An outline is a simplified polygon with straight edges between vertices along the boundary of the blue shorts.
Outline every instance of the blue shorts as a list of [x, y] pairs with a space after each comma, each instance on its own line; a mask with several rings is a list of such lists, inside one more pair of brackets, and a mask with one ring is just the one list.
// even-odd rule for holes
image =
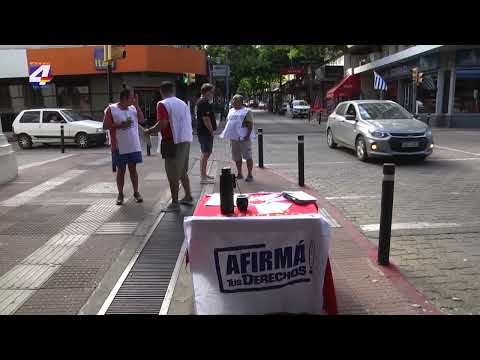
[[117, 167], [124, 167], [128, 164], [133, 163], [133, 164], [142, 163], [143, 161], [142, 156], [142, 152], [135, 152], [123, 154], [120, 154], [118, 150], [115, 150], [112, 154], [113, 161], [113, 165]]
[[206, 153], [211, 154], [213, 149], [213, 144], [214, 140], [213, 136], [207, 135], [198, 135], [198, 137], [202, 153]]

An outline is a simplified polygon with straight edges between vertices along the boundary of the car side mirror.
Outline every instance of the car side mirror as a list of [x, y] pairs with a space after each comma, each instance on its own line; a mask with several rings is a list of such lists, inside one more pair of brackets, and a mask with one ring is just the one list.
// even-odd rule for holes
[[345, 119], [350, 121], [354, 121], [356, 120], [356, 116], [355, 115], [351, 115], [347, 114], [346, 116], [345, 114]]

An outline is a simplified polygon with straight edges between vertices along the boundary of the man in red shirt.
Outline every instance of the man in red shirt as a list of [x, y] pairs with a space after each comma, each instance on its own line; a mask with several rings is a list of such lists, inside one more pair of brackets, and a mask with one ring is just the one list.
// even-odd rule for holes
[[[193, 205], [193, 197], [192, 197], [188, 175], [189, 152], [192, 133], [190, 116], [184, 116], [190, 112], [185, 103], [174, 96], [173, 84], [169, 82], [161, 84], [160, 91], [164, 100], [157, 103], [157, 124], [143, 132], [147, 135], [160, 129], [162, 137], [162, 156], [165, 160], [165, 168], [171, 192], [172, 199], [171, 204], [162, 210], [165, 212], [173, 212], [181, 210], [179, 204], [189, 205]], [[179, 182], [181, 182], [185, 192], [185, 197], [179, 201], [178, 197], [179, 191]], [[177, 136], [173, 137], [172, 126], [176, 126]], [[167, 109], [167, 106], [163, 102], [170, 103], [171, 114]]]

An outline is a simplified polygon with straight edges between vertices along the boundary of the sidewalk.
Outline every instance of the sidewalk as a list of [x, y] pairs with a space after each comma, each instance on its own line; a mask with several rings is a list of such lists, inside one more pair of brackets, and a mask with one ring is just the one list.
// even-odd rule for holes
[[[0, 187], [0, 314], [77, 314], [86, 303], [102, 303], [134, 254], [157, 218], [161, 207], [169, 201], [170, 193], [161, 156], [157, 155], [146, 157], [144, 151], [144, 163], [138, 166], [140, 190], [145, 202], [139, 204], [133, 200], [131, 183], [127, 173], [125, 180], [125, 205], [115, 206], [117, 190], [109, 152], [99, 148], [98, 152], [65, 152], [71, 157], [58, 159], [47, 164], [31, 166], [21, 170], [17, 179]], [[192, 157], [191, 166], [195, 166], [197, 160]]]
[[[255, 168], [254, 172], [255, 182], [249, 183], [240, 180], [240, 188], [243, 193], [251, 193], [261, 191], [277, 191], [301, 189], [311, 194], [317, 198], [320, 211], [328, 216], [337, 223], [339, 227], [332, 227], [332, 245], [330, 253], [330, 258], [336, 291], [338, 310], [340, 314], [441, 314], [438, 310], [431, 306], [421, 294], [404, 278], [396, 266], [392, 264], [387, 267], [378, 266], [376, 261], [377, 249], [369, 240], [365, 238], [352, 222], [348, 221], [339, 210], [334, 207], [326, 200], [307, 187], [299, 188], [294, 179], [288, 179], [272, 170]], [[182, 253], [181, 266], [179, 270], [178, 277], [173, 279], [175, 286], [167, 314], [193, 314], [193, 286], [189, 268]], [[214, 192], [219, 192], [218, 174], [223, 166], [234, 166], [229, 162], [218, 161], [217, 166], [218, 171], [215, 185], [210, 189]]]

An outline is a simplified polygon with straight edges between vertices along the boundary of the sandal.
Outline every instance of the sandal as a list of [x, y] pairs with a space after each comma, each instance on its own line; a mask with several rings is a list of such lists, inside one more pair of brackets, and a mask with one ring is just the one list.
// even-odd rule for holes
[[133, 195], [137, 203], [142, 203], [143, 201], [143, 199], [139, 193], [137, 192], [138, 193], [134, 193], [134, 195]]

